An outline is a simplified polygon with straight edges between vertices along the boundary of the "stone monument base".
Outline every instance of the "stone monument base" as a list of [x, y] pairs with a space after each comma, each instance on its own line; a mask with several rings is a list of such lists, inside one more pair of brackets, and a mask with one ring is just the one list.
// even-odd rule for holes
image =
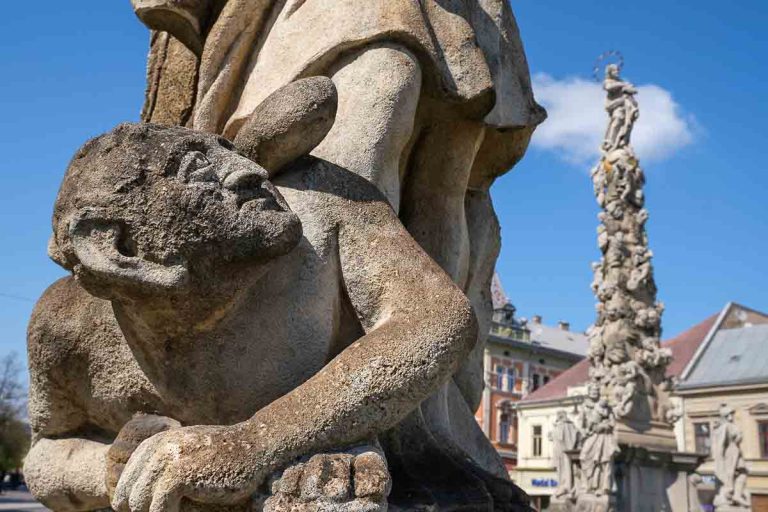
[[[696, 512], [701, 510], [695, 486], [689, 480], [689, 475], [693, 473], [701, 461], [701, 454], [683, 453], [664, 449], [644, 447], [622, 444], [614, 463], [615, 491], [613, 495], [597, 496], [578, 489], [574, 500], [567, 497], [553, 498], [546, 510], [556, 512]], [[569, 453], [576, 467], [578, 467], [578, 453], [574, 451]], [[745, 512], [742, 508], [737, 512]]]
[[615, 499], [611, 496], [606, 495], [598, 496], [587, 494], [581, 494], [574, 500], [569, 499], [553, 498], [546, 510], [552, 512], [599, 512], [614, 511], [618, 510], [616, 506]]
[[621, 452], [617, 457], [614, 468], [616, 480], [617, 496], [617, 510], [632, 512], [684, 512], [700, 510], [696, 489], [689, 480], [689, 475], [693, 473], [700, 463], [700, 454], [686, 453], [632, 446], [621, 445]]

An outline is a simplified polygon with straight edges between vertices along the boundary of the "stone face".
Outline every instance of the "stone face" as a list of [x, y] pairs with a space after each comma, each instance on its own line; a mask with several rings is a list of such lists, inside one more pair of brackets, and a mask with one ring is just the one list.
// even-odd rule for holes
[[[125, 126], [87, 145], [72, 163], [57, 202], [50, 253], [77, 278], [58, 282], [41, 298], [30, 327], [31, 417], [37, 440], [28, 460], [33, 491], [53, 508], [65, 510], [113, 505], [120, 510], [174, 510], [181, 505], [197, 510], [242, 509], [248, 500], [274, 510], [458, 509], [528, 510], [527, 499], [508, 479], [504, 466], [473, 418], [482, 390], [482, 349], [490, 311], [489, 286], [501, 239], [489, 191], [494, 180], [523, 156], [533, 129], [546, 115], [533, 99], [525, 56], [509, 4], [503, 0], [464, 2], [374, 0], [358, 3], [341, 0], [132, 0], [137, 14], [153, 31], [144, 120], [187, 126], [198, 131]], [[137, 446], [120, 474], [121, 464], [146, 429], [122, 433], [137, 412], [171, 418], [183, 426], [157, 433]], [[350, 454], [349, 446], [379, 439], [386, 455]], [[271, 494], [267, 479], [280, 478]]]

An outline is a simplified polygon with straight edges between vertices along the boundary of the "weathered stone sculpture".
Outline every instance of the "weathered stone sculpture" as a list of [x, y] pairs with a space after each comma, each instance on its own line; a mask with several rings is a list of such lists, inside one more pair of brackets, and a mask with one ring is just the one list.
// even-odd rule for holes
[[136, 13], [153, 31], [143, 120], [187, 126], [238, 140], [257, 106], [272, 92], [299, 78], [321, 74], [332, 78], [340, 94], [335, 126], [311, 154], [370, 180], [383, 192], [414, 239], [445, 270], [469, 298], [477, 314], [481, 333], [471, 354], [445, 385], [381, 440], [391, 467], [398, 468], [390, 500], [394, 504], [444, 507], [486, 507], [519, 500], [502, 463], [473, 419], [483, 391], [482, 354], [491, 314], [490, 283], [499, 247], [499, 230], [489, 192], [492, 182], [522, 158], [532, 131], [545, 115], [533, 99], [525, 56], [509, 4], [504, 0], [442, 2], [438, 0], [369, 0], [362, 2], [339, 0], [133, 0]]
[[750, 502], [745, 489], [747, 476], [747, 470], [742, 454], [741, 445], [743, 434], [734, 422], [735, 411], [728, 405], [722, 404], [720, 408], [720, 419], [713, 431], [712, 456], [715, 462], [715, 473], [718, 483], [718, 488], [714, 503], [717, 511], [727, 511], [750, 510]]
[[[662, 304], [656, 302], [656, 288], [645, 226], [649, 214], [644, 208], [644, 174], [630, 144], [632, 131], [639, 114], [635, 87], [620, 78], [618, 65], [608, 65], [603, 86], [607, 94], [606, 109], [609, 115], [609, 123], [601, 148], [603, 157], [591, 173], [595, 197], [602, 210], [599, 215], [598, 244], [603, 258], [592, 265], [594, 273], [592, 288], [598, 300], [596, 321], [590, 330], [590, 380], [587, 397], [582, 405], [579, 424], [583, 439], [579, 457], [581, 480], [568, 495], [575, 498], [559, 507], [579, 511], [641, 510], [645, 507], [668, 507], [673, 493], [683, 503], [687, 498], [687, 472], [696, 459], [687, 455], [684, 462], [669, 465], [668, 474], [643, 479], [641, 474], [656, 463], [644, 460], [652, 450], [656, 459], [670, 457], [676, 446], [670, 422], [675, 414], [669, 395], [671, 385], [666, 376], [666, 369], [671, 357], [669, 351], [660, 347]], [[673, 492], [648, 483], [668, 479], [679, 483], [680, 489]], [[661, 500], [653, 504], [642, 504], [646, 491]], [[623, 481], [616, 482], [617, 475], [622, 475]]]
[[[112, 504], [116, 510], [177, 510], [182, 502], [246, 507], [270, 474], [291, 464], [297, 457], [362, 444], [373, 444], [450, 376], [476, 342], [476, 323], [465, 296], [409, 236], [377, 189], [354, 174], [315, 158], [301, 160], [269, 182], [267, 171], [234, 151], [232, 144], [218, 136], [151, 125], [125, 125], [86, 144], [72, 160], [56, 202], [51, 256], [76, 276], [55, 283], [38, 303], [30, 325], [31, 419], [35, 440], [26, 463], [27, 480], [36, 496], [56, 510], [92, 510]], [[385, 508], [389, 482], [381, 454], [374, 447], [364, 455], [328, 456], [311, 464], [338, 466], [341, 490], [331, 491], [336, 504], [357, 501]], [[267, 101], [279, 105], [294, 105], [307, 83], [281, 91]], [[329, 80], [317, 78], [317, 101], [332, 111], [336, 96], [326, 97]], [[107, 482], [116, 482], [114, 494], [109, 497]], [[284, 475], [279, 491], [288, 493]]]
[[561, 498], [566, 497], [570, 499], [574, 499], [575, 487], [573, 464], [567, 452], [578, 448], [580, 435], [579, 430], [569, 418], [566, 411], [562, 410], [557, 412], [557, 418], [552, 430], [549, 435], [550, 439], [553, 443], [553, 457], [558, 477], [558, 487], [555, 492], [555, 498]]
[[599, 398], [599, 391], [597, 387], [591, 385], [586, 402], [582, 405], [581, 416], [581, 423], [584, 436], [580, 451], [582, 486], [583, 490], [598, 497], [609, 494], [612, 490], [613, 482], [613, 473], [612, 462], [618, 451], [618, 446], [613, 432], [614, 420], [613, 413], [608, 404], [607, 400]]
[[187, 128], [127, 124], [86, 144], [71, 162], [56, 204], [50, 255], [75, 276], [55, 283], [38, 302], [29, 330], [33, 446], [25, 467], [32, 491], [54, 510], [93, 510], [111, 506], [118, 511], [241, 510], [528, 510], [526, 497], [509, 481], [502, 463], [472, 418], [482, 390], [482, 344], [469, 303], [475, 307], [482, 333], [488, 332], [491, 277], [499, 246], [498, 227], [488, 191], [493, 180], [522, 157], [533, 129], [545, 116], [533, 100], [525, 57], [508, 4], [501, 0], [455, 4], [374, 1], [354, 4], [341, 0], [135, 0], [136, 12], [153, 30], [144, 120]]

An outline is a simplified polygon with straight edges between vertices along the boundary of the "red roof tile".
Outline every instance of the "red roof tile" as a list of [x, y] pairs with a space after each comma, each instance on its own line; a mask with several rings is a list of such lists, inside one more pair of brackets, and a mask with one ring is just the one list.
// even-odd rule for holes
[[[719, 314], [715, 314], [698, 324], [685, 331], [674, 338], [663, 342], [664, 346], [672, 350], [673, 359], [668, 368], [667, 375], [679, 377], [716, 321]], [[520, 402], [529, 402], [559, 399], [567, 396], [568, 387], [583, 385], [588, 379], [589, 361], [584, 359], [539, 389], [523, 398]]]

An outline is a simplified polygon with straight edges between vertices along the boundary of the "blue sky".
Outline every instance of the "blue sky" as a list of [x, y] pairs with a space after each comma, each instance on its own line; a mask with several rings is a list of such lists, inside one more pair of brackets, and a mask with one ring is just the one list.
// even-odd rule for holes
[[[621, 49], [626, 59], [625, 75], [639, 85], [648, 86], [640, 95], [641, 121], [648, 120], [647, 132], [656, 138], [643, 146], [648, 158], [640, 156], [648, 177], [647, 206], [651, 214], [649, 229], [661, 299], [666, 303], [665, 334], [675, 335], [733, 300], [768, 311], [768, 174], [762, 149], [768, 147], [766, 131], [768, 76], [766, 65], [768, 5], [764, 0], [744, 0], [727, 4], [698, 0], [625, 2], [516, 0], [514, 4], [533, 75], [556, 111], [578, 103], [603, 123], [601, 106], [557, 94], [589, 79], [595, 57], [607, 49]], [[137, 120], [143, 97], [148, 34], [133, 16], [128, 1], [83, 0], [78, 2], [8, 2], [0, 19], [0, 45], [4, 73], [0, 85], [0, 151], [5, 155], [0, 166], [5, 193], [0, 206], [0, 355], [14, 350], [23, 354], [26, 325], [33, 303], [45, 287], [64, 273], [45, 256], [53, 200], [70, 156], [85, 140], [127, 120]], [[575, 329], [584, 330], [594, 318], [589, 262], [599, 257], [595, 244], [597, 206], [592, 197], [588, 171], [592, 163], [576, 144], [543, 131], [525, 159], [494, 186], [493, 194], [503, 231], [503, 247], [498, 269], [507, 292], [523, 316], [542, 314], [547, 322], [569, 320]], [[673, 115], [684, 124], [684, 133], [660, 130], [643, 107], [644, 91], [659, 91], [675, 103]], [[552, 126], [568, 129], [568, 119], [552, 117]], [[566, 89], [544, 89], [553, 83]]]

